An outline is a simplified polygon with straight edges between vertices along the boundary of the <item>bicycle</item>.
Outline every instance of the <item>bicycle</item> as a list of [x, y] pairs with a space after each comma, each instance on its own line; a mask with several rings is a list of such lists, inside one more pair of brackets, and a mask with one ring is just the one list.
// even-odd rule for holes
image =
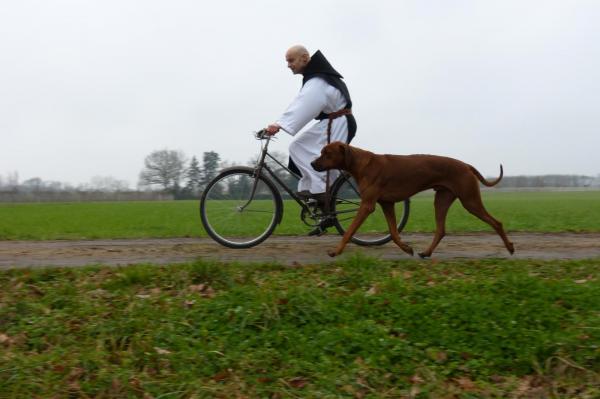
[[[325, 220], [329, 220], [338, 233], [343, 235], [356, 215], [360, 202], [360, 196], [357, 184], [348, 172], [342, 171], [330, 187], [328, 199], [330, 205], [323, 210], [314, 199], [305, 200], [300, 198], [269, 165], [267, 160], [272, 161], [296, 179], [301, 179], [267, 151], [273, 136], [267, 135], [264, 129], [255, 133], [255, 138], [261, 142], [261, 151], [255, 167], [237, 166], [224, 169], [206, 185], [200, 200], [200, 214], [202, 223], [209, 236], [217, 242], [229, 248], [249, 248], [260, 244], [270, 236], [283, 218], [284, 201], [278, 184], [289, 198], [297, 203], [301, 209], [300, 218], [307, 226], [317, 227]], [[379, 208], [367, 220], [350, 240], [356, 244], [366, 246], [382, 245], [390, 241], [391, 237], [383, 214]], [[396, 209], [399, 221], [397, 226], [399, 233], [407, 223], [410, 209], [410, 200], [397, 202]]]

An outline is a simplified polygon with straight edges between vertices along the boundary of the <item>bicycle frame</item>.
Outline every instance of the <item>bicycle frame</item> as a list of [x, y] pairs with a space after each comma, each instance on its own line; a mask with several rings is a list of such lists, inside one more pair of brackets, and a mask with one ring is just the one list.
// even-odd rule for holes
[[[259, 140], [265, 141], [261, 149], [261, 154], [254, 169], [256, 176], [260, 176], [263, 172], [264, 169], [270, 176], [289, 195], [305, 212], [312, 213], [312, 212], [307, 203], [300, 198], [282, 179], [278, 177], [276, 173], [270, 168], [266, 162], [267, 158], [273, 161], [295, 178], [300, 179], [301, 177], [292, 171], [268, 153], [268, 146], [272, 137], [271, 135], [264, 138], [257, 136]], [[259, 179], [255, 179], [252, 189], [250, 197], [244, 205], [239, 207], [240, 212], [253, 201]], [[329, 217], [336, 217], [341, 214], [354, 212], [354, 210], [336, 211], [331, 211], [331, 209], [327, 209], [324, 216]], [[358, 193], [358, 189], [354, 186], [354, 190]], [[347, 175], [346, 171], [341, 173]], [[361, 204], [356, 203], [357, 207]]]
[[[286, 194], [299, 205], [301, 209], [300, 219], [309, 226], [321, 226], [326, 223], [328, 228], [332, 223], [341, 235], [348, 231], [345, 222], [353, 219], [361, 204], [360, 191], [348, 172], [342, 170], [340, 177], [334, 181], [328, 195], [334, 196], [331, 208], [322, 209], [316, 200], [307, 200], [297, 194], [295, 188], [288, 179], [290, 175], [298, 179], [302, 177], [292, 171], [268, 152], [268, 148], [272, 137], [262, 130], [255, 135], [261, 142], [261, 150], [254, 166], [234, 166], [223, 171], [208, 183], [208, 187], [203, 192], [200, 202], [200, 211], [202, 222], [209, 235], [218, 242], [230, 248], [249, 248], [263, 242], [273, 231], [276, 225], [280, 224], [283, 218], [284, 205], [282, 196]], [[257, 211], [249, 207], [251, 203], [262, 198], [262, 187], [258, 184], [266, 184], [266, 189], [275, 203], [273, 214], [275, 218], [265, 220], [265, 226], [266, 230], [254, 239], [249, 241], [244, 238], [240, 238], [236, 230], [221, 229], [223, 221], [227, 226], [227, 219], [222, 220], [220, 214], [206, 209], [206, 202], [214, 203], [222, 198], [218, 186], [222, 179], [228, 179], [228, 176], [245, 176], [251, 180], [244, 184], [246, 194], [251, 194], [243, 200], [243, 204], [235, 207], [229, 212]], [[352, 240], [357, 245], [383, 245], [391, 240], [391, 234], [382, 235], [374, 230], [367, 230], [363, 236], [353, 235]], [[402, 229], [408, 220], [409, 204], [408, 198], [405, 202], [401, 220], [398, 226], [398, 232]], [[212, 213], [216, 216], [217, 230], [212, 225], [212, 216], [207, 216], [207, 212]], [[216, 197], [209, 196], [213, 187], [217, 187], [214, 193]], [[377, 236], [371, 236], [370, 232], [377, 232]], [[340, 220], [342, 214], [347, 217]], [[381, 231], [386, 230], [382, 225]]]
[[[302, 210], [310, 211], [305, 202], [301, 200], [299, 196], [281, 179], [277, 175], [266, 163], [266, 159], [269, 158], [295, 178], [300, 179], [301, 177], [292, 171], [269, 153], [268, 152], [268, 146], [272, 137], [273, 136], [268, 136], [262, 145], [260, 157], [256, 165], [255, 170], [257, 176], [261, 175], [264, 169], [268, 173], [273, 180], [277, 182], [280, 187], [304, 209]], [[256, 179], [248, 202], [242, 207], [242, 209], [252, 201], [255, 193], [258, 180]]]

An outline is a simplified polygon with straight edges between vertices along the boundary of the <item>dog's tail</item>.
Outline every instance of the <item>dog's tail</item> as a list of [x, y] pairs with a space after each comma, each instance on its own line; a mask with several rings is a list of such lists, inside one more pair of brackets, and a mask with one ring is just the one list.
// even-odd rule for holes
[[498, 178], [491, 182], [487, 181], [473, 166], [469, 165], [471, 170], [481, 183], [486, 186], [490, 187], [494, 186], [500, 182], [503, 176], [503, 168], [501, 164], [500, 166], [500, 175]]

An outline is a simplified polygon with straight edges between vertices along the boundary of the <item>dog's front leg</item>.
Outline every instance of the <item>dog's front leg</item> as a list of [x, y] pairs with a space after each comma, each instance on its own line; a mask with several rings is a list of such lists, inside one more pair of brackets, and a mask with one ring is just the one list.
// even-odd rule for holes
[[412, 248], [408, 245], [401, 241], [396, 222], [395, 209], [394, 210], [395, 202], [379, 202], [382, 208], [384, 213], [390, 234], [393, 240], [403, 251], [412, 256], [413, 256], [414, 252]]
[[350, 226], [345, 233], [340, 242], [335, 250], [329, 250], [328, 253], [329, 256], [334, 257], [342, 253], [345, 247], [355, 233], [365, 220], [375, 209], [375, 203], [373, 202], [366, 203], [362, 200], [357, 214]]

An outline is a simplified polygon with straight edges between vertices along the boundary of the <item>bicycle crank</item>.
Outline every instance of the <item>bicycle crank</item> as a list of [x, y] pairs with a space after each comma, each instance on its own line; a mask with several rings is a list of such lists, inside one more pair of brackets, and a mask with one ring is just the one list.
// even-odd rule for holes
[[317, 207], [316, 200], [313, 205], [310, 201], [307, 203], [308, 207], [304, 207], [302, 208], [300, 217], [304, 224], [310, 227], [315, 227], [319, 225], [320, 221], [323, 217], [323, 214], [321, 209]]

